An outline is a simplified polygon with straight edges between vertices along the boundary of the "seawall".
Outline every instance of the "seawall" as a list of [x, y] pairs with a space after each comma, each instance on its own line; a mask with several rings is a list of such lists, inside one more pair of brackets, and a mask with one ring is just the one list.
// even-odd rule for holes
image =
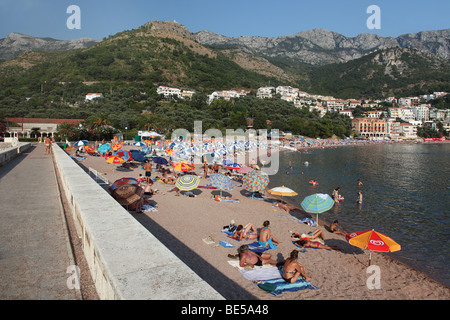
[[120, 205], [56, 144], [53, 144], [53, 152], [55, 167], [60, 177], [60, 183], [69, 204], [78, 235], [82, 240], [82, 248], [100, 299], [114, 300], [224, 300], [221, 295], [188, 267]]

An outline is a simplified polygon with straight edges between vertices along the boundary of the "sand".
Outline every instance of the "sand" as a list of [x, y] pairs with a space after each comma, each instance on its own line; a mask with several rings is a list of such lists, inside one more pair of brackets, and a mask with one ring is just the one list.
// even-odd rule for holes
[[[343, 252], [318, 249], [308, 249], [299, 255], [298, 261], [303, 265], [317, 290], [304, 290], [296, 292], [285, 292], [275, 297], [260, 289], [251, 281], [244, 278], [240, 271], [229, 264], [228, 254], [236, 254], [239, 246], [255, 240], [238, 241], [228, 238], [220, 230], [233, 219], [239, 224], [253, 223], [257, 229], [261, 228], [264, 221], [269, 219], [273, 236], [281, 242], [277, 249], [267, 250], [277, 262], [287, 258], [290, 252], [296, 248], [291, 241], [289, 230], [303, 234], [316, 229], [293, 219], [293, 217], [302, 219], [308, 215], [299, 209], [289, 213], [265, 201], [248, 199], [244, 195], [246, 191], [239, 187], [227, 192], [231, 197], [239, 199], [240, 203], [214, 201], [210, 195], [219, 191], [199, 188], [194, 191], [197, 197], [175, 196], [175, 192], [167, 192], [174, 186], [155, 182], [153, 188], [160, 192], [149, 199], [157, 206], [158, 211], [139, 214], [131, 212], [134, 217], [195, 272], [227, 299], [298, 300], [351, 299], [376, 300], [380, 299], [407, 300], [439, 299], [448, 300], [450, 296], [450, 289], [429, 278], [424, 274], [405, 265], [381, 253], [372, 252], [372, 265], [379, 266], [380, 276], [380, 289], [368, 289], [367, 282], [374, 272], [367, 273], [369, 252], [350, 245], [343, 236], [330, 233], [323, 224], [318, 227], [323, 230], [326, 237], [326, 244], [340, 247]], [[117, 165], [108, 164], [103, 157], [88, 156], [83, 160], [77, 160], [84, 169], [94, 168], [111, 182], [123, 177], [132, 177], [137, 178], [145, 173], [140, 166], [123, 171], [116, 170]], [[236, 246], [232, 248], [207, 244], [201, 239], [212, 236], [217, 244], [222, 240], [227, 240]], [[197, 167], [196, 171], [201, 178], [200, 186], [208, 185], [209, 180], [203, 178], [203, 169]], [[266, 191], [265, 197], [277, 199]], [[136, 147], [124, 146], [125, 151]]]

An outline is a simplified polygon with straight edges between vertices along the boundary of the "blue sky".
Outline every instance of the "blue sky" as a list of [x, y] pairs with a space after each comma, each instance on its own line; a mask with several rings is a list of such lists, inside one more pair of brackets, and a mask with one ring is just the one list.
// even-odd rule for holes
[[[450, 7], [450, 0], [430, 0], [426, 1], [408, 0], [322, 0], [316, 1], [294, 0], [279, 0], [275, 1], [255, 0], [127, 0], [0, 0], [0, 39], [12, 32], [17, 32], [37, 37], [51, 37], [56, 39], [67, 40], [83, 37], [88, 37], [100, 40], [121, 31], [133, 29], [153, 20], [175, 20], [184, 25], [192, 32], [207, 30], [231, 37], [248, 36], [274, 37], [294, 34], [301, 31], [317, 28], [322, 28], [337, 32], [349, 37], [353, 37], [360, 33], [373, 33], [383, 36], [397, 36], [406, 33], [450, 28], [450, 21], [448, 14]], [[66, 22], [70, 15], [65, 12], [70, 5], [77, 5], [81, 10], [81, 30], [67, 29]], [[381, 12], [381, 29], [368, 29], [366, 23], [370, 15], [366, 11], [370, 5], [377, 5]]]

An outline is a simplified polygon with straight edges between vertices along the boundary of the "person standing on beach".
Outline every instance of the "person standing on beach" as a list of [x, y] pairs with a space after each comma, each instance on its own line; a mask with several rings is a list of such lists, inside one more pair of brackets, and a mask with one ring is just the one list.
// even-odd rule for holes
[[145, 176], [147, 181], [149, 181], [151, 176], [152, 170], [151, 164], [149, 160], [147, 160], [143, 167], [143, 168], [145, 171]]

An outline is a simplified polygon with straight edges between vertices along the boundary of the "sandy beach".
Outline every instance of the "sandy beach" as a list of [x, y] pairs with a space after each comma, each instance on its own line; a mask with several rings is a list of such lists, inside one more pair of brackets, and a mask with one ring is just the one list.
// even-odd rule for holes
[[[289, 213], [265, 201], [250, 199], [245, 196], [246, 192], [237, 181], [234, 189], [223, 194], [239, 199], [239, 203], [215, 201], [212, 197], [218, 190], [198, 188], [194, 190], [196, 197], [176, 196], [174, 192], [167, 192], [174, 186], [155, 181], [152, 188], [160, 191], [148, 199], [156, 205], [158, 212], [130, 213], [195, 272], [227, 299], [237, 300], [241, 299], [286, 300], [306, 299], [311, 300], [342, 299], [361, 300], [397, 299], [414, 300], [433, 299], [446, 300], [450, 299], [450, 289], [427, 277], [427, 276], [381, 253], [372, 252], [372, 264], [380, 268], [381, 289], [369, 289], [366, 282], [372, 274], [367, 272], [369, 252], [350, 245], [343, 236], [330, 233], [322, 222], [319, 228], [324, 231], [327, 245], [340, 247], [343, 252], [318, 249], [308, 249], [304, 252], [300, 252], [298, 261], [305, 267], [312, 284], [318, 288], [314, 290], [308, 289], [295, 292], [287, 292], [274, 296], [262, 290], [251, 281], [246, 279], [239, 270], [228, 263], [230, 254], [235, 255], [240, 245], [254, 242], [254, 240], [237, 241], [229, 238], [220, 230], [232, 220], [244, 225], [250, 222], [259, 230], [265, 220], [269, 220], [273, 236], [281, 242], [277, 249], [267, 251], [275, 261], [282, 261], [288, 257], [291, 251], [298, 248], [292, 243], [289, 230], [300, 233], [305, 233], [318, 229], [299, 222], [294, 218], [302, 219], [310, 215], [297, 208]], [[145, 175], [141, 165], [123, 170], [117, 170], [118, 165], [106, 163], [105, 158], [87, 155], [85, 159], [76, 161], [87, 171], [92, 167], [111, 182], [124, 177], [138, 178], [140, 174]], [[211, 236], [217, 244], [223, 239], [236, 246], [231, 248], [226, 248], [220, 245], [207, 245], [202, 239]], [[203, 179], [203, 169], [198, 167], [195, 171], [201, 179], [200, 186], [204, 186], [210, 183], [208, 179]], [[124, 146], [124, 150], [137, 149], [133, 146]], [[278, 199], [266, 192], [264, 197]], [[157, 175], [154, 163], [152, 178]]]

